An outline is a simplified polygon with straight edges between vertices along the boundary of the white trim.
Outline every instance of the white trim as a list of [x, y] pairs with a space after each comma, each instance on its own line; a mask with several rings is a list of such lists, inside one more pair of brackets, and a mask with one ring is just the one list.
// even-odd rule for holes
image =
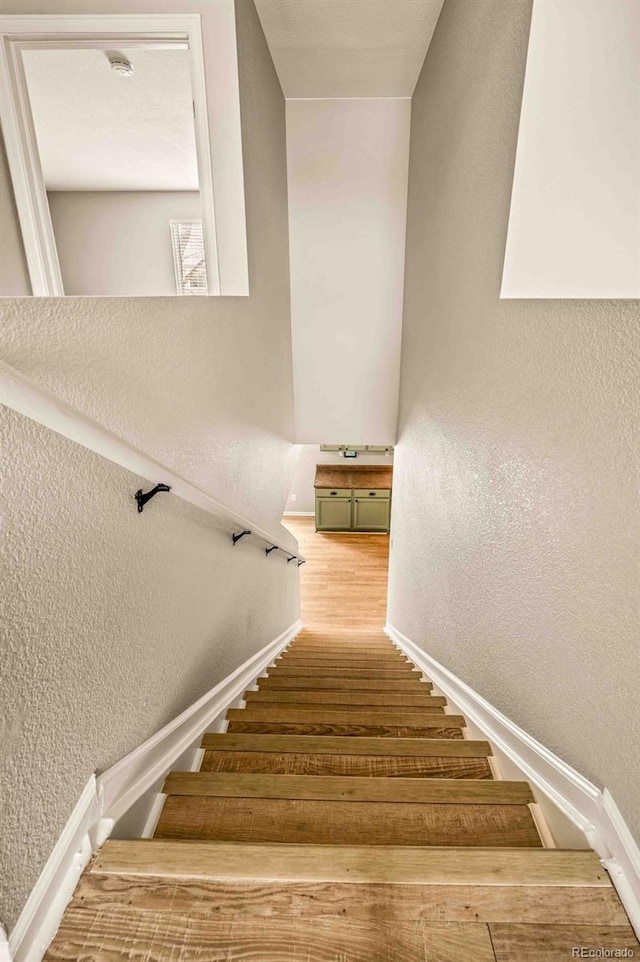
[[11, 951], [6, 931], [0, 923], [0, 962], [12, 962]]
[[[171, 769], [172, 764], [207, 730], [256, 679], [303, 628], [299, 620], [249, 658], [226, 678], [159, 731], [99, 776], [92, 775], [53, 850], [9, 938], [9, 950], [15, 962], [39, 962], [55, 933], [80, 875], [96, 850], [109, 836], [117, 819]], [[145, 828], [153, 831], [152, 820], [159, 816], [163, 796], [156, 793], [151, 801]], [[194, 750], [193, 765], [202, 757], [197, 744]]]
[[156, 793], [152, 799], [149, 806], [144, 824], [140, 834], [140, 838], [152, 838], [154, 834], [167, 796], [162, 793]]
[[103, 814], [103, 822], [110, 821], [113, 825], [135, 801], [143, 795], [171, 766], [172, 762], [185, 752], [194, 742], [254, 681], [302, 628], [302, 623], [298, 621], [260, 651], [252, 656], [221, 682], [150, 738], [97, 778], [97, 792]]
[[86, 785], [70, 817], [54, 847], [9, 937], [9, 950], [15, 962], [34, 962], [41, 959], [56, 930], [81, 874], [92, 855], [91, 826], [100, 815], [96, 790], [96, 780], [93, 774]]
[[601, 790], [508, 718], [460, 679], [391, 625], [387, 624], [384, 629], [389, 638], [420, 668], [439, 689], [453, 701], [463, 714], [481, 730], [487, 738], [516, 764], [534, 786], [545, 795], [582, 831], [608, 871], [635, 930], [640, 936], [640, 850], [607, 789]]
[[282, 518], [291, 517], [315, 517], [315, 512], [313, 511], [307, 512], [285, 511]]
[[0, 35], [0, 118], [28, 268], [33, 295], [62, 296], [64, 291], [50, 212], [37, 146], [36, 136], [28, 98], [26, 80], [19, 48], [4, 35]]
[[202, 35], [199, 15], [186, 15], [185, 19], [192, 24], [189, 36], [192, 93], [194, 109], [194, 123], [199, 187], [204, 235], [204, 242], [208, 295], [221, 295], [220, 271], [215, 210], [211, 145], [208, 120], [207, 93]]
[[154, 483], [167, 483], [171, 488], [171, 492], [198, 507], [231, 523], [234, 529], [246, 529], [265, 543], [277, 546], [283, 553], [303, 561], [303, 556], [296, 550], [292, 550], [282, 538], [276, 537], [173, 472], [106, 428], [32, 381], [20, 372], [0, 360], [0, 403], [14, 410], [115, 463], [129, 471]]
[[[22, 47], [36, 44], [82, 46], [85, 35], [93, 44], [124, 33], [130, 42], [159, 43], [185, 38], [189, 45], [199, 188], [202, 204], [209, 294], [245, 295], [249, 293], [243, 170], [234, 4], [217, 1], [206, 14], [208, 54], [206, 72], [200, 14], [100, 15], [6, 15], [0, 17], [0, 114], [33, 294], [37, 296], [62, 296], [64, 291], [47, 197], [42, 175], [21, 54]], [[223, 272], [219, 253], [222, 245], [225, 255]], [[214, 124], [222, 115], [224, 123], [219, 131]], [[215, 121], [210, 133], [209, 116]], [[215, 23], [210, 26], [208, 21], [213, 15]], [[215, 210], [215, 194], [220, 210]]]

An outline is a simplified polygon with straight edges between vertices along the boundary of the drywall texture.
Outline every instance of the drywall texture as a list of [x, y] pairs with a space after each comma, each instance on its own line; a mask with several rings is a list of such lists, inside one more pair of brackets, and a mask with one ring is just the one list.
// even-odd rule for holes
[[355, 460], [346, 460], [341, 453], [320, 451], [319, 445], [299, 445], [297, 452], [297, 464], [291, 483], [291, 488], [285, 510], [287, 512], [315, 513], [315, 490], [314, 485], [316, 466], [320, 464], [336, 464], [344, 466], [357, 465], [393, 465], [393, 455], [388, 456], [361, 452]]
[[176, 296], [176, 283], [170, 227], [170, 220], [203, 220], [198, 191], [68, 191], [47, 192], [65, 294], [71, 295], [158, 296]]
[[637, 399], [638, 305], [627, 302], [499, 300], [499, 295], [531, 5], [529, 0], [446, 1], [413, 99], [399, 436], [395, 453], [389, 621], [534, 736], [592, 780], [608, 787], [636, 833], [640, 828], [637, 802], [640, 664], [637, 645], [638, 588], [636, 560], [638, 537], [634, 420]]
[[293, 418], [284, 101], [252, 0], [241, 0], [236, 4], [251, 294], [249, 298], [85, 298], [0, 300], [0, 357], [171, 468], [266, 528], [278, 524], [289, 490], [292, 456]]
[[0, 624], [1, 679], [0, 727], [0, 922], [11, 927], [92, 771], [108, 767], [182, 711], [298, 618], [297, 573], [281, 554], [267, 562], [261, 545], [246, 539], [233, 548], [228, 528], [210, 515], [169, 494], [152, 500], [139, 516], [132, 495], [148, 482], [6, 408], [0, 408], [0, 451], [3, 463], [0, 491], [2, 593]]
[[[0, 921], [12, 926], [89, 774], [127, 752], [296, 619], [295, 575], [285, 564], [270, 569], [256, 545], [229, 549], [228, 531], [218, 537], [209, 518], [171, 497], [155, 499], [141, 517], [132, 508], [131, 497], [140, 480], [25, 422], [9, 417], [5, 459], [3, 604], [6, 609], [3, 655], [3, 725], [12, 734], [0, 835], [9, 849], [3, 860]], [[3, 299], [0, 303], [0, 357], [268, 530], [296, 542], [278, 523], [288, 494], [294, 455], [290, 333], [284, 101], [253, 4], [240, 0], [236, 4], [251, 291], [250, 298], [127, 298]]]
[[291, 294], [296, 422], [296, 440], [302, 443], [321, 443], [330, 438], [343, 438], [354, 444], [393, 444], [395, 440], [400, 354], [410, 112], [409, 99], [287, 100], [287, 142], [291, 263]]

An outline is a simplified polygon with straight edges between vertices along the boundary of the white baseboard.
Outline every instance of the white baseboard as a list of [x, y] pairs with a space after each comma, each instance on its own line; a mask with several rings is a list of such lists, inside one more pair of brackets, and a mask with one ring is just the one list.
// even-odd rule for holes
[[388, 623], [384, 630], [389, 637], [461, 711], [472, 722], [481, 730], [489, 741], [511, 759], [537, 789], [545, 795], [581, 830], [609, 873], [636, 933], [640, 936], [640, 850], [608, 790], [601, 790], [500, 712], [464, 682]]
[[[183, 755], [255, 680], [302, 629], [302, 621], [297, 621], [278, 637], [248, 659], [226, 678], [159, 731], [99, 776], [92, 775], [52, 852], [8, 940], [7, 962], [39, 962], [55, 933], [80, 876], [93, 854], [110, 834], [116, 821], [169, 771], [176, 760]], [[4, 962], [2, 934], [0, 929], [0, 962]]]
[[11, 962], [11, 958], [8, 939], [6, 931], [0, 923], [0, 962]]
[[16, 962], [40, 962], [58, 926], [65, 908], [72, 895], [78, 880], [93, 852], [91, 829], [101, 816], [96, 789], [96, 779], [93, 774], [88, 781], [68, 821], [38, 879], [9, 937], [9, 957]]
[[287, 511], [283, 514], [283, 518], [290, 517], [315, 517], [315, 511]]

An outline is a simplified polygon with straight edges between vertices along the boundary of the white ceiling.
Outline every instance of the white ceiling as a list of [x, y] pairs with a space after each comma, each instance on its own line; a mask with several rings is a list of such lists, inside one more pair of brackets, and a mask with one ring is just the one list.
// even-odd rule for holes
[[189, 58], [188, 49], [147, 49], [127, 50], [126, 55], [135, 68], [132, 77], [121, 76], [112, 70], [105, 51], [84, 49], [57, 50], [41, 49], [23, 51], [28, 89], [46, 187], [51, 190], [198, 190], [198, 181]]
[[444, 0], [254, 0], [285, 97], [291, 99], [300, 98], [412, 97], [413, 92]]

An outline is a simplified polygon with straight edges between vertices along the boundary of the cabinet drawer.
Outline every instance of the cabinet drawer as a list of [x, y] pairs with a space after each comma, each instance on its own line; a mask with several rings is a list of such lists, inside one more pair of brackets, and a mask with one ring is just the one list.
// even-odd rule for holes
[[344, 498], [351, 498], [352, 494], [352, 489], [328, 488], [316, 488], [316, 497], [321, 498], [337, 498], [335, 497]]
[[366, 499], [367, 498], [390, 499], [391, 495], [391, 489], [354, 489], [354, 497]]

